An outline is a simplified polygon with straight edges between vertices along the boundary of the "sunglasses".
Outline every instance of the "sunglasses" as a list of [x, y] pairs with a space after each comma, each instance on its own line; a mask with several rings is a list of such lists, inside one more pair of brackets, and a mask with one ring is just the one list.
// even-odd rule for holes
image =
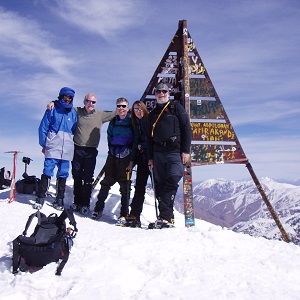
[[127, 106], [128, 105], [122, 104], [117, 104], [117, 108], [126, 108]]
[[92, 101], [92, 100], [85, 99], [85, 103], [86, 102], [90, 104], [96, 104], [96, 101]]
[[157, 90], [156, 89], [155, 94], [160, 94], [162, 92], [164, 94], [168, 93], [168, 91], [166, 90]]
[[139, 108], [135, 108], [132, 110], [137, 111], [141, 111], [143, 109]]

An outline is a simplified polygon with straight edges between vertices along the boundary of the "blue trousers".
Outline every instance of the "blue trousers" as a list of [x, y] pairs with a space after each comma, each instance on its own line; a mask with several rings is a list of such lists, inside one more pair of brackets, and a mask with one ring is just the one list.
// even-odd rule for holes
[[56, 178], [68, 178], [69, 175], [70, 161], [58, 159], [50, 158], [46, 158], [44, 162], [44, 165], [43, 174], [47, 176], [52, 177], [54, 174], [54, 168], [57, 167], [57, 171]]

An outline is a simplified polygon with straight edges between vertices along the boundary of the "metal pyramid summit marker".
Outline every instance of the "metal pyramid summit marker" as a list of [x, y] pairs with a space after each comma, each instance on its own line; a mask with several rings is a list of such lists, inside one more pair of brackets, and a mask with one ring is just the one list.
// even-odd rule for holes
[[209, 76], [206, 68], [187, 29], [186, 21], [184, 20], [179, 22], [179, 27], [141, 99], [145, 102], [147, 107], [151, 110], [155, 105], [155, 99], [154, 88], [158, 83], [163, 82], [169, 85], [171, 98], [179, 100], [189, 113], [193, 132], [191, 149], [192, 165], [201, 165], [227, 163], [246, 163], [248, 160], [240, 144], [223, 106]]
[[186, 168], [183, 179], [185, 222], [187, 227], [194, 225], [193, 193], [192, 182], [192, 167], [197, 166], [213, 164], [245, 164], [249, 171], [252, 178], [277, 225], [285, 241], [289, 242], [290, 238], [283, 228], [275, 212], [261, 186], [245, 154], [217, 93], [210, 78], [206, 68], [197, 50], [194, 42], [187, 28], [187, 21], [182, 19], [179, 23], [178, 28], [141, 98], [144, 102], [149, 110], [153, 109], [156, 103], [155, 92], [155, 88], [157, 84], [162, 82], [167, 84], [170, 89], [170, 99], [178, 100], [185, 108], [189, 115], [192, 129], [191, 162]]

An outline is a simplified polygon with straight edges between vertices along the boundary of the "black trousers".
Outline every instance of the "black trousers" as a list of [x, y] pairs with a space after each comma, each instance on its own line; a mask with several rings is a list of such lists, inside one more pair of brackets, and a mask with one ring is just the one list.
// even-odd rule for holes
[[163, 151], [165, 152], [158, 152], [154, 151], [154, 165], [153, 172], [155, 184], [156, 198], [158, 199], [159, 217], [164, 219], [170, 222], [174, 217], [173, 209], [175, 196], [177, 192], [179, 182], [183, 176], [184, 170], [180, 153]]
[[148, 160], [144, 153], [141, 153], [137, 158], [136, 162], [137, 168], [136, 175], [135, 192], [130, 206], [131, 210], [130, 214], [134, 216], [138, 219], [139, 219], [142, 212], [144, 200], [145, 198], [145, 192], [148, 179], [148, 178], [150, 174], [148, 166]]
[[98, 195], [98, 201], [96, 202], [95, 211], [100, 211], [104, 209], [105, 203], [106, 197], [107, 199], [108, 192], [113, 185], [118, 182], [120, 186], [121, 202], [120, 216], [125, 217], [128, 215], [129, 197], [131, 181], [127, 179], [126, 169], [129, 164], [130, 160], [130, 155], [124, 158], [119, 158], [109, 154], [106, 161], [105, 168], [105, 175], [104, 179], [100, 182], [101, 186], [100, 191]]
[[90, 204], [91, 192], [91, 188], [93, 181], [94, 172], [96, 163], [96, 158], [98, 154], [98, 149], [91, 147], [83, 147], [75, 145], [74, 156], [72, 162], [72, 174], [74, 181], [73, 194], [74, 192], [74, 203], [78, 205], [85, 206], [89, 206]]

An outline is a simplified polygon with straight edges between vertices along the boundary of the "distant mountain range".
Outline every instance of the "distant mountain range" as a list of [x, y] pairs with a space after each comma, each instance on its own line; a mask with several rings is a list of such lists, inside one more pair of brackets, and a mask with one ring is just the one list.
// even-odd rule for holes
[[[283, 239], [281, 234], [273, 218], [270, 213], [257, 188], [252, 180], [244, 181], [235, 181], [223, 179], [209, 179], [194, 186], [194, 205], [195, 217], [223, 227], [225, 227], [237, 232], [242, 232], [257, 237], [264, 237], [268, 239]], [[261, 178], [260, 182], [265, 192], [285, 230], [296, 244], [300, 244], [300, 237], [297, 236], [300, 231], [300, 180], [294, 182], [293, 184], [268, 178]], [[178, 211], [183, 213], [183, 201], [182, 186], [181, 184], [175, 202], [175, 206]]]

